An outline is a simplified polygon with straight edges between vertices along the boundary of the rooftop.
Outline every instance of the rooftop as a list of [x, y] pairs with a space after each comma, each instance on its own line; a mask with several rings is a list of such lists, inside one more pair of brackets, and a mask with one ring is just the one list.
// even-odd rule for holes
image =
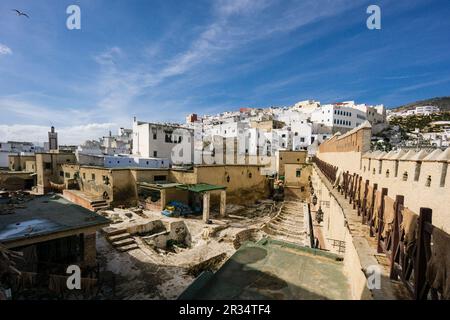
[[343, 272], [343, 262], [335, 255], [318, 250], [297, 246], [280, 241], [264, 239], [256, 243], [248, 243], [243, 246], [215, 273], [203, 273], [178, 299], [305, 299], [309, 300], [338, 299], [350, 299], [351, 295], [348, 281]]
[[80, 234], [79, 229], [90, 228], [99, 228], [109, 224], [109, 220], [82, 207], [72, 203], [58, 195], [37, 197], [32, 200], [25, 203], [18, 208], [16, 208], [14, 213], [6, 215], [2, 215], [0, 221], [0, 241], [6, 244], [13, 242], [37, 238], [48, 235], [62, 232], [73, 231]]

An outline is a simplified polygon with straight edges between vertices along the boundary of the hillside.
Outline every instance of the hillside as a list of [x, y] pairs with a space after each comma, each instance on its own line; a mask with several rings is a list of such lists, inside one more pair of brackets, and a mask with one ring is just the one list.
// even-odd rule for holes
[[439, 107], [442, 111], [450, 111], [450, 96], [446, 96], [448, 97], [437, 97], [429, 99], [418, 101], [404, 105], [392, 109], [393, 111], [397, 111], [413, 109], [417, 106], [420, 106], [431, 105]]

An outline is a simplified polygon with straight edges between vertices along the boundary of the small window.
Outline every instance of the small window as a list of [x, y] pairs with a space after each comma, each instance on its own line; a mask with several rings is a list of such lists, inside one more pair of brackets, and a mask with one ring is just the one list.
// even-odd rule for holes
[[301, 175], [301, 169], [297, 169], [296, 172], [296, 177], [300, 177]]
[[157, 132], [153, 133], [153, 140], [156, 140], [157, 138], [157, 133], [155, 133]]
[[70, 173], [68, 172], [65, 173], [65, 178], [70, 178]]
[[86, 175], [83, 171], [82, 177], [83, 175], [83, 179], [86, 179]]
[[149, 161], [146, 161], [146, 165], [149, 165]]
[[297, 158], [297, 162], [300, 162], [300, 160], [301, 159]]
[[52, 168], [52, 164], [49, 162], [44, 162], [44, 169], [47, 170], [51, 170]]
[[153, 156], [156, 157], [157, 157], [157, 151], [153, 151]]
[[62, 171], [61, 170], [59, 174], [62, 178], [64, 176], [64, 172]]
[[252, 178], [252, 173], [250, 171], [248, 174], [248, 178]]
[[387, 170], [386, 171], [386, 178], [389, 178], [390, 173], [389, 169]]
[[161, 181], [165, 181], [167, 180], [167, 176], [163, 175], [155, 175], [153, 179], [156, 182]]
[[230, 181], [230, 176], [227, 176], [227, 180], [226, 178], [228, 184]]
[[408, 179], [408, 173], [406, 172], [404, 172], [402, 180], [405, 181], [409, 180]]
[[431, 185], [431, 177], [430, 174], [427, 178], [425, 186], [428, 187], [432, 186]]
[[95, 175], [93, 172], [91, 175], [91, 180], [95, 180]]

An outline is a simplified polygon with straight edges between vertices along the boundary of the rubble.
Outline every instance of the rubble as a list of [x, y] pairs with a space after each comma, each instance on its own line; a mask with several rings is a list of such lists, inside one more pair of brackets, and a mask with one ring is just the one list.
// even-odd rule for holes
[[18, 191], [0, 191], [0, 215], [14, 214], [15, 209], [21, 209], [26, 208], [25, 203], [33, 199], [34, 195], [30, 194], [30, 192], [20, 190]]

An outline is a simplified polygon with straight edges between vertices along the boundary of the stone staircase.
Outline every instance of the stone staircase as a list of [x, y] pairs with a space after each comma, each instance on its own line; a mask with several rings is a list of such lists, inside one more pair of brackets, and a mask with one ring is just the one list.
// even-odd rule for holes
[[307, 245], [308, 240], [305, 225], [303, 210], [303, 203], [294, 201], [285, 201], [282, 206], [279, 213], [264, 226], [263, 231], [275, 239], [289, 242], [303, 246]]
[[106, 234], [106, 238], [113, 246], [115, 248], [119, 251], [122, 252], [130, 251], [131, 250], [138, 249], [139, 247], [134, 238], [124, 229], [121, 229], [117, 230], [111, 231]]
[[92, 209], [94, 212], [98, 212], [100, 210], [105, 210], [111, 208], [105, 200], [94, 200], [90, 202], [90, 205]]

